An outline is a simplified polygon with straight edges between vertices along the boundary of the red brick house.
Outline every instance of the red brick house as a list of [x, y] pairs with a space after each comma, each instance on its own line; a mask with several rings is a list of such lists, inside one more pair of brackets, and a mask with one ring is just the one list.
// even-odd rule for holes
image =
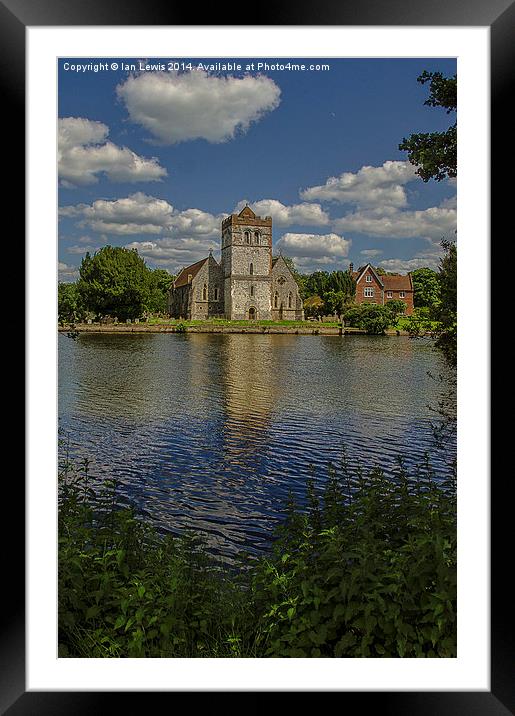
[[366, 303], [374, 303], [382, 305], [387, 304], [391, 300], [402, 300], [406, 305], [405, 315], [412, 315], [414, 306], [414, 290], [411, 275], [379, 275], [371, 265], [367, 264], [356, 271], [352, 270], [354, 265], [350, 264], [349, 271], [356, 282], [356, 290], [355, 301], [357, 304]]

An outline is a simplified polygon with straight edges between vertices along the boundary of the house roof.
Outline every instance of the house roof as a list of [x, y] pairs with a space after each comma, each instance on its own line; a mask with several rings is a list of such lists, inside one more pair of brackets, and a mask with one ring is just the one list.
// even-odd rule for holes
[[209, 258], [205, 258], [193, 264], [182, 269], [178, 275], [174, 283], [174, 289], [184, 285], [188, 285], [188, 277], [190, 274], [193, 279], [204, 264]]
[[359, 268], [357, 272], [353, 272], [352, 275], [356, 282], [361, 279], [361, 278], [366, 272], [369, 268], [371, 272], [375, 277], [380, 285], [383, 285], [383, 276], [379, 275], [371, 264], [368, 263], [364, 266]]
[[352, 271], [352, 276], [355, 281], [359, 280], [364, 274], [369, 267], [370, 269], [384, 289], [397, 291], [401, 290], [406, 291], [413, 291], [413, 286], [412, 279], [410, 274], [404, 275], [387, 275], [377, 274], [373, 267], [368, 263], [357, 271]]
[[413, 291], [413, 286], [411, 277], [410, 273], [406, 275], [386, 275], [382, 276], [383, 281], [385, 290], [394, 290]]

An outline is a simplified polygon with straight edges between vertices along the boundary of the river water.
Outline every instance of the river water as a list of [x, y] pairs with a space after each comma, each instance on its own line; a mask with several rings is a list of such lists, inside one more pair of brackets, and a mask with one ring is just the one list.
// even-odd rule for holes
[[421, 461], [428, 450], [436, 473], [443, 475], [455, 454], [454, 444], [435, 450], [432, 424], [443, 387], [437, 377], [446, 370], [442, 359], [429, 340], [413, 340], [406, 337], [209, 334], [82, 334], [75, 340], [59, 334], [59, 430], [73, 458], [89, 458], [91, 478], [117, 477], [121, 498], [130, 499], [160, 530], [177, 533], [188, 527], [206, 533], [211, 550], [229, 559], [241, 548], [258, 554], [266, 545], [290, 489], [301, 499], [310, 473], [321, 487], [327, 475], [327, 465], [339, 462], [344, 445], [351, 464], [361, 464], [365, 470], [379, 464], [387, 472], [395, 468], [396, 455], [404, 456], [409, 466]]

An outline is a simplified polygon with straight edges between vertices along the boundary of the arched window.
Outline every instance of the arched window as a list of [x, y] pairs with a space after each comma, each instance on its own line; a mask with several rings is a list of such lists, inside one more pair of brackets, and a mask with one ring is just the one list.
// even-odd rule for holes
[[291, 291], [288, 295], [288, 308], [292, 309], [292, 294]]
[[253, 296], [254, 296], [254, 285], [251, 285], [250, 290], [250, 295]]
[[249, 269], [250, 275], [253, 275], [254, 273], [254, 268], [253, 263], [250, 263]]
[[277, 292], [275, 292], [274, 297], [274, 308], [278, 308], [278, 301], [279, 297]]
[[250, 233], [249, 231], [245, 231], [244, 233], [244, 237], [245, 243], [249, 244], [250, 242]]
[[214, 290], [214, 300], [217, 301], [219, 297], [219, 291], [218, 287], [215, 287]]
[[204, 301], [207, 300], [207, 286], [208, 285], [204, 284], [202, 294], [202, 298]]
[[255, 231], [254, 234], [254, 242], [259, 245], [260, 241], [260, 236], [259, 231]]

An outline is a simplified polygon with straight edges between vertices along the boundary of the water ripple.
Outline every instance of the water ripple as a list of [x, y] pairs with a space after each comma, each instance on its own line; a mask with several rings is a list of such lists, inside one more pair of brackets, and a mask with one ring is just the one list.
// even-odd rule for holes
[[438, 403], [441, 387], [428, 373], [441, 374], [446, 368], [429, 343], [400, 338], [251, 335], [148, 335], [127, 336], [81, 335], [78, 341], [59, 336], [59, 427], [69, 437], [71, 456], [89, 458], [92, 479], [117, 477], [121, 500], [132, 500], [161, 530], [176, 533], [189, 528], [204, 532], [213, 551], [231, 557], [244, 547], [258, 553], [269, 539], [290, 490], [301, 501], [307, 477], [313, 476], [317, 485], [323, 485], [329, 463], [338, 464], [345, 446], [351, 464], [369, 468], [380, 464], [387, 472], [395, 469], [397, 455], [403, 455], [409, 465], [422, 461], [426, 450], [433, 452], [435, 473], [443, 474], [456, 453], [454, 444], [434, 453], [430, 406]]

